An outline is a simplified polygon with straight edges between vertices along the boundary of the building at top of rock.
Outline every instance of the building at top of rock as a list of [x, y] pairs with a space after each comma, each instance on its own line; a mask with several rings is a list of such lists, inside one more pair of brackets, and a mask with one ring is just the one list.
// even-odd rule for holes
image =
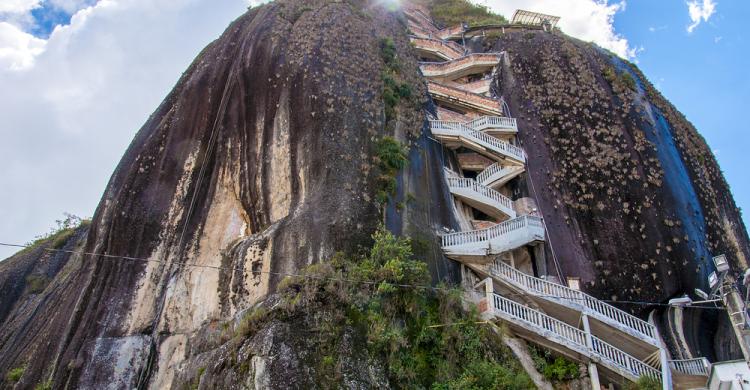
[[560, 17], [545, 14], [541, 13], [523, 10], [520, 9], [515, 11], [511, 20], [511, 24], [518, 24], [531, 25], [546, 26], [550, 29], [555, 28], [560, 19]]

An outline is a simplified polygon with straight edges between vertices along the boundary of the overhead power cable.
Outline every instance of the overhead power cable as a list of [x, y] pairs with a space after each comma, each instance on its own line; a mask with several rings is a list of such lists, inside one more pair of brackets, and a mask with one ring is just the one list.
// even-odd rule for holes
[[[376, 286], [383, 284], [394, 287], [439, 291], [451, 291], [451, 288], [422, 285], [351, 279], [310, 274], [284, 272], [264, 271], [250, 271], [254, 274], [265, 274], [277, 276], [306, 278], [310, 279], [331, 281]], [[75, 255], [85, 255], [99, 257], [106, 259], [113, 260], [119, 259], [129, 261], [155, 263], [207, 269], [245, 272], [247, 270], [243, 267], [233, 267], [217, 266], [178, 261], [172, 262], [137, 257], [68, 250], [43, 247], [43, 250], [51, 252], [65, 253]], [[637, 301], [605, 300], [598, 301], [613, 304], [627, 304], [645, 306], [657, 306], [672, 307], [673, 305], [655, 302]], [[28, 248], [32, 245], [14, 244], [0, 242], [0, 246], [20, 248]], [[575, 298], [552, 295], [535, 295], [541, 297], [556, 298], [570, 300], [581, 300], [586, 298]], [[704, 306], [689, 306], [686, 308], [692, 308], [722, 310], [726, 310], [725, 308]]]

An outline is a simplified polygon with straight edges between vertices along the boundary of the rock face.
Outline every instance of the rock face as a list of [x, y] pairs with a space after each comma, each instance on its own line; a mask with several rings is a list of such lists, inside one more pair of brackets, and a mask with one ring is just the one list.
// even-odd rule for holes
[[[383, 115], [380, 40], [390, 36], [396, 43], [402, 75], [414, 85], [413, 95], [424, 100], [425, 89], [419, 82], [416, 59], [411, 56], [405, 25], [399, 14], [366, 2], [320, 1], [282, 1], [249, 10], [201, 53], [163, 103], [140, 130], [113, 175], [82, 246], [85, 252], [146, 259], [133, 261], [87, 255], [61, 260], [65, 266], [50, 287], [27, 303], [4, 293], [30, 263], [33, 253], [4, 262], [3, 286], [0, 372], [26, 365], [20, 386], [47, 380], [72, 388], [171, 387], [179, 366], [194, 350], [193, 333], [232, 318], [267, 296], [285, 275], [332, 256], [335, 251], [352, 251], [367, 244], [382, 215], [373, 197], [377, 168], [373, 158], [375, 141], [385, 135], [397, 135], [403, 142], [426, 143], [420, 136], [424, 119], [420, 110], [403, 111], [387, 124]], [[450, 278], [455, 271], [440, 253], [431, 225], [451, 225], [450, 215], [415, 206], [406, 211], [392, 210], [388, 224], [397, 229], [422, 230], [435, 279]], [[398, 201], [413, 193], [424, 198], [447, 195], [437, 153], [414, 147], [414, 163], [400, 180]], [[270, 370], [274, 363], [259, 361], [255, 371]]]
[[[138, 133], [112, 177], [90, 227], [78, 230], [63, 247], [100, 255], [52, 254], [37, 248], [0, 263], [0, 373], [25, 366], [19, 389], [49, 380], [57, 388], [166, 388], [200, 384], [205, 388], [277, 388], [314, 386], [305, 359], [304, 334], [289, 324], [274, 322], [240, 347], [237, 357], [222, 337], [221, 324], [236, 320], [245, 310], [267, 299], [285, 275], [344, 251], [367, 245], [376, 226], [383, 221], [390, 230], [415, 237], [436, 281], [458, 281], [456, 265], [443, 257], [435, 237], [441, 227], [458, 228], [443, 174], [444, 159], [455, 158], [430, 139], [420, 107], [398, 106], [395, 120], [384, 115], [381, 38], [394, 39], [403, 78], [412, 86], [416, 102], [431, 110], [401, 14], [384, 8], [380, 3], [288, 0], [250, 9], [199, 55], [167, 98]], [[600, 50], [561, 35], [534, 33], [510, 33], [497, 39], [473, 42], [478, 52], [489, 46], [510, 53], [495, 84], [518, 118], [532, 181], [517, 183], [516, 193], [535, 197], [549, 227], [549, 269], [561, 268], [562, 276], [582, 276], [584, 289], [604, 299], [659, 302], [704, 285], [712, 254], [726, 253], [737, 271], [747, 268], [748, 236], [718, 166], [702, 138], [634, 69]], [[377, 187], [376, 140], [390, 134], [410, 146], [408, 167], [399, 175], [395, 193], [382, 214], [373, 196]], [[728, 340], [713, 318], [697, 311], [686, 324], [708, 319], [709, 326], [687, 326], [690, 354], [722, 358], [735, 352], [717, 347]], [[346, 387], [363, 388], [388, 386], [381, 369], [357, 352], [356, 340], [347, 341]], [[42, 289], [32, 288], [28, 274], [46, 276]], [[239, 372], [223, 370], [236, 361], [250, 362]], [[645, 316], [650, 307], [632, 306], [633, 311]], [[204, 377], [195, 372], [208, 365], [212, 374]]]
[[[475, 42], [477, 50], [491, 43], [494, 50], [506, 50], [510, 56], [497, 81], [498, 92], [507, 99], [512, 113], [518, 117], [523, 145], [529, 155], [529, 182], [519, 184], [519, 190], [536, 197], [549, 231], [548, 260], [558, 262], [563, 277], [574, 276], [581, 278], [585, 290], [602, 299], [617, 301], [662, 302], [700, 288], [707, 292], [707, 275], [713, 271], [712, 255], [727, 254], [736, 276], [748, 267], [748, 240], [745, 228], [727, 185], [708, 146], [693, 126], [662, 97], [634, 66], [594, 46], [556, 34], [537, 32], [508, 33], [493, 42]], [[717, 329], [717, 312], [704, 310], [695, 310], [685, 314], [696, 318], [684, 320], [688, 351], [673, 344], [673, 355], [681, 357], [705, 356], [727, 360], [734, 353], [723, 347], [734, 340], [730, 328]], [[650, 305], [619, 304], [645, 318], [654, 307]]]

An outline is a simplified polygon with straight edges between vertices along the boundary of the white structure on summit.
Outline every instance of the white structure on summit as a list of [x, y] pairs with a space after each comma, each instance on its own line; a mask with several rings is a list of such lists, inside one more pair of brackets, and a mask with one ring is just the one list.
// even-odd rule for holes
[[560, 17], [529, 11], [523, 10], [516, 10], [512, 18], [511, 24], [532, 25], [540, 26], [544, 27], [546, 31], [551, 31], [559, 21]]

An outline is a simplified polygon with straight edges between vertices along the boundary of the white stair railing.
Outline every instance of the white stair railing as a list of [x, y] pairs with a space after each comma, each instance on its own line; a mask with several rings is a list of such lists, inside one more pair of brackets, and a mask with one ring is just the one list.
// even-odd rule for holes
[[479, 94], [473, 93], [462, 88], [458, 88], [433, 81], [428, 80], [427, 85], [428, 89], [428, 93], [432, 95], [433, 99], [440, 100], [444, 100], [456, 105], [463, 106], [471, 111], [476, 111], [488, 115], [494, 115], [498, 116], [503, 114], [502, 102], [494, 98]]
[[462, 33], [465, 32], [466, 28], [462, 25], [459, 25], [441, 30], [436, 34], [442, 39], [449, 39], [452, 37], [457, 36]]
[[475, 66], [480, 66], [495, 67], [503, 54], [499, 53], [471, 53], [458, 58], [442, 62], [424, 62], [420, 63], [420, 69], [425, 77], [433, 77], [440, 76]]
[[[447, 179], [449, 187], [452, 191], [456, 189], [466, 189], [481, 196], [489, 199], [496, 203], [495, 208], [507, 215], [515, 218], [515, 212], [513, 208], [513, 201], [509, 198], [503, 195], [497, 191], [480, 184], [475, 179], [466, 178], [448, 177]], [[485, 203], [484, 199], [477, 197], [473, 198], [479, 201]]]
[[452, 122], [446, 121], [432, 120], [430, 121], [433, 132], [437, 135], [443, 135], [462, 136], [467, 138], [471, 141], [495, 152], [512, 158], [522, 163], [525, 162], [526, 157], [523, 149], [482, 132], [478, 131], [459, 122]]
[[592, 336], [593, 352], [605, 362], [620, 369], [628, 372], [632, 375], [638, 378], [643, 376], [647, 376], [659, 380], [661, 379], [661, 372], [621, 350], [594, 336]]
[[517, 122], [516, 118], [501, 117], [493, 116], [483, 116], [471, 121], [467, 123], [467, 126], [479, 131], [491, 128], [497, 128], [510, 129], [514, 131], [518, 131]]
[[625, 371], [633, 380], [642, 376], [648, 376], [658, 380], [662, 377], [660, 371], [650, 366], [621, 350], [591, 335], [592, 349], [587, 346], [587, 336], [585, 332], [568, 324], [547, 315], [539, 311], [510, 300], [497, 294], [492, 294], [493, 312], [500, 317], [522, 323], [526, 328], [544, 337], [549, 340], [590, 357], [597, 357], [604, 364], [619, 371]]
[[447, 59], [454, 59], [462, 57], [466, 54], [465, 49], [461, 46], [451, 41], [444, 41], [438, 39], [414, 36], [410, 36], [410, 41], [416, 48], [441, 54]]
[[585, 310], [588, 314], [604, 322], [613, 323], [630, 330], [629, 334], [637, 337], [651, 344], [656, 346], [656, 330], [654, 326], [643, 320], [578, 290], [528, 275], [499, 260], [495, 260], [490, 267], [491, 274], [509, 282], [524, 290], [538, 295], [543, 298], [564, 300], [567, 305]]
[[505, 221], [486, 229], [475, 230], [453, 233], [442, 236], [442, 246], [447, 247], [475, 243], [481, 243], [496, 239], [512, 232], [531, 227], [544, 227], [542, 219], [538, 217], [528, 215]]
[[704, 357], [700, 357], [702, 358], [679, 360], [671, 360], [668, 362], [671, 369], [676, 372], [681, 374], [699, 376], [709, 376], [711, 363]]
[[516, 173], [523, 170], [523, 167], [517, 166], [504, 166], [498, 163], [494, 163], [478, 174], [476, 180], [483, 185], [488, 186], [497, 181], [509, 175]]
[[585, 332], [559, 320], [553, 318], [541, 312], [508, 299], [497, 294], [493, 294], [493, 309], [500, 312], [527, 323], [535, 327], [537, 331], [540, 329], [552, 333], [567, 342], [561, 343], [581, 352], [588, 350], [586, 343], [586, 336]]

